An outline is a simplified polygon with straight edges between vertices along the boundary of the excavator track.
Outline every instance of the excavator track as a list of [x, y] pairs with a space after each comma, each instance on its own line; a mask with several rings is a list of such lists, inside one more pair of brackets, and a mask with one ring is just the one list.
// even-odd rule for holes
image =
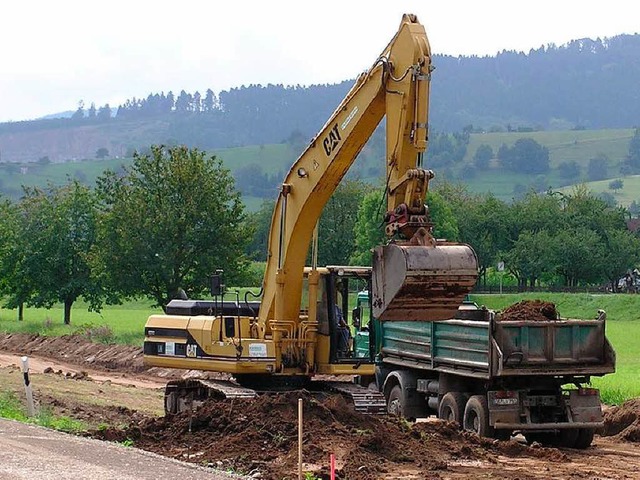
[[324, 390], [336, 392], [346, 396], [352, 400], [356, 411], [364, 414], [377, 415], [383, 415], [387, 414], [387, 407], [384, 395], [381, 393], [353, 383], [342, 382], [338, 381], [327, 381], [321, 383]]
[[193, 409], [201, 405], [209, 398], [219, 399], [226, 398], [254, 398], [258, 395], [255, 390], [241, 386], [233, 382], [226, 380], [213, 380], [191, 379], [187, 380], [171, 381], [166, 385], [164, 398], [165, 402], [165, 414], [176, 414]]
[[[268, 394], [268, 391], [257, 391], [227, 380], [215, 380], [191, 379], [187, 380], [173, 381], [168, 383], [165, 390], [165, 413], [171, 415], [192, 410], [203, 404], [208, 399], [247, 399], [256, 398], [259, 394]], [[312, 382], [312, 390], [338, 393], [347, 397], [352, 401], [356, 411], [364, 414], [383, 415], [387, 413], [387, 408], [384, 396], [379, 392], [351, 383], [336, 381]]]

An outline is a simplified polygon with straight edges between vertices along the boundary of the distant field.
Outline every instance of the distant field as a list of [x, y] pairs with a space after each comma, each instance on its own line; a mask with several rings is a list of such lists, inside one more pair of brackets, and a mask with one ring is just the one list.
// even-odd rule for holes
[[[436, 182], [442, 179], [466, 184], [470, 191], [478, 193], [491, 192], [503, 201], [509, 201], [515, 196], [514, 187], [519, 184], [521, 189], [528, 190], [535, 182], [537, 189], [560, 188], [567, 183], [558, 174], [557, 167], [561, 162], [576, 161], [582, 170], [581, 182], [585, 180], [586, 168], [590, 159], [599, 154], [605, 154], [609, 159], [608, 172], [609, 180], [587, 184], [596, 193], [607, 191], [613, 194], [620, 204], [626, 206], [632, 201], [640, 199], [640, 178], [632, 177], [623, 178], [624, 186], [618, 193], [608, 190], [608, 182], [619, 177], [619, 165], [628, 153], [629, 142], [633, 135], [633, 129], [611, 129], [605, 130], [520, 132], [472, 134], [465, 158], [452, 168], [436, 168]], [[92, 160], [45, 165], [29, 164], [23, 166], [13, 165], [0, 165], [0, 189], [15, 198], [19, 198], [21, 185], [45, 187], [48, 181], [61, 185], [69, 178], [75, 178], [92, 185], [97, 177], [106, 169], [116, 170], [131, 163], [131, 159], [112, 159]], [[503, 143], [511, 147], [519, 138], [531, 137], [549, 149], [552, 170], [543, 176], [516, 174], [503, 170], [494, 162], [488, 169], [466, 177], [460, 172], [465, 164], [470, 163], [478, 147], [483, 144], [491, 146], [495, 153]], [[236, 175], [251, 175], [258, 168], [270, 176], [284, 177], [296, 156], [287, 144], [266, 145], [221, 149], [210, 152], [223, 160], [224, 164]], [[350, 175], [375, 184], [384, 168], [383, 161], [376, 159], [382, 154], [368, 145], [354, 165]], [[262, 203], [262, 198], [246, 196], [244, 201], [248, 211], [256, 211]], [[274, 188], [273, 199], [277, 194]]]
[[[537, 187], [542, 190], [550, 187], [558, 189], [567, 182], [558, 175], [557, 166], [562, 162], [575, 161], [582, 170], [579, 182], [586, 182], [586, 171], [589, 160], [599, 154], [604, 154], [609, 158], [608, 171], [609, 179], [600, 183], [605, 183], [597, 191], [594, 187], [594, 193], [608, 191], [607, 187], [611, 179], [620, 178], [619, 165], [625, 159], [634, 130], [630, 129], [551, 131], [472, 134], [464, 162], [471, 162], [478, 147], [484, 144], [491, 146], [495, 155], [502, 144], [512, 146], [519, 138], [532, 138], [549, 149], [550, 157], [551, 171], [542, 176], [521, 174], [516, 174], [503, 170], [494, 162], [487, 171], [477, 173], [474, 177], [458, 179], [468, 185], [470, 191], [478, 193], [491, 192], [499, 198], [508, 201], [514, 197], [514, 186], [519, 184], [527, 189], [537, 180], [541, 184]], [[631, 200], [640, 198], [632, 182], [625, 182], [624, 188], [615, 196], [621, 205], [628, 206]], [[571, 190], [570, 186], [564, 190]]]
[[[612, 195], [618, 204], [627, 207], [634, 201], [640, 204], [640, 175], [625, 176], [619, 176], [615, 178], [623, 180], [623, 188], [616, 192], [608, 187], [612, 180], [613, 179], [585, 183], [586, 187], [595, 194], [598, 194], [606, 192]], [[567, 187], [563, 188], [559, 188], [558, 190], [565, 193], [569, 193], [572, 187]]]
[[575, 161], [579, 164], [586, 166], [590, 158], [600, 153], [606, 154], [612, 162], [618, 163], [624, 159], [628, 152], [629, 142], [634, 133], [634, 129], [606, 129], [604, 130], [581, 130], [525, 132], [507, 132], [476, 134], [471, 135], [469, 146], [464, 161], [471, 161], [478, 147], [483, 144], [491, 146], [495, 154], [502, 144], [512, 146], [519, 138], [532, 138], [549, 149], [551, 165], [552, 169], [557, 167], [560, 162]]

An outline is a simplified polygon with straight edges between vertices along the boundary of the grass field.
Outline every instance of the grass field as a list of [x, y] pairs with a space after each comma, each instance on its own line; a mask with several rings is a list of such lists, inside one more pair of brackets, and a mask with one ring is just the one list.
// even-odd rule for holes
[[495, 154], [502, 144], [512, 146], [519, 138], [532, 138], [549, 149], [551, 167], [556, 168], [560, 162], [575, 161], [582, 166], [586, 166], [589, 160], [600, 153], [607, 155], [611, 161], [617, 163], [624, 159], [628, 153], [629, 143], [634, 133], [634, 129], [604, 129], [602, 130], [576, 130], [525, 132], [508, 132], [472, 134], [464, 161], [471, 161], [478, 147], [483, 144], [491, 146]]
[[[498, 310], [523, 299], [541, 299], [555, 303], [562, 317], [575, 318], [595, 318], [598, 309], [604, 309], [607, 313], [607, 335], [616, 352], [617, 358], [616, 373], [602, 378], [595, 378], [593, 384], [602, 389], [602, 397], [608, 403], [619, 403], [629, 398], [640, 397], [640, 345], [636, 342], [640, 335], [640, 295], [609, 295], [537, 293], [533, 294], [475, 295], [471, 299], [482, 305]], [[160, 309], [149, 307], [150, 303], [147, 299], [116, 306], [108, 306], [100, 313], [87, 312], [86, 305], [79, 302], [74, 306], [71, 325], [64, 325], [61, 305], [50, 310], [25, 308], [25, 320], [18, 323], [16, 310], [0, 309], [0, 331], [9, 332], [37, 333], [45, 335], [60, 335], [76, 333], [94, 333], [94, 339], [134, 345], [142, 345], [144, 325], [148, 316], [154, 313], [161, 313]], [[108, 335], [100, 334], [101, 327], [109, 331]]]
[[162, 309], [149, 307], [151, 303], [148, 299], [119, 305], [107, 306], [99, 313], [87, 311], [87, 305], [80, 302], [75, 302], [72, 312], [70, 325], [63, 325], [63, 309], [61, 304], [50, 309], [25, 308], [24, 322], [17, 322], [17, 310], [0, 309], [0, 331], [6, 332], [37, 333], [44, 335], [64, 335], [78, 333], [100, 332], [98, 327], [107, 327], [111, 334], [105, 331], [101, 335], [98, 333], [99, 339], [105, 341], [111, 340], [117, 343], [136, 345], [142, 345], [144, 325], [149, 315], [156, 313], [162, 313]]

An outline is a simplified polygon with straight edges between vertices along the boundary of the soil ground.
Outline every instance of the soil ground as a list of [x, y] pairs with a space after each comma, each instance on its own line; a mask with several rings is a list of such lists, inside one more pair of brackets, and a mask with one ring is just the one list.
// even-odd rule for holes
[[256, 400], [211, 401], [192, 413], [169, 417], [162, 416], [162, 387], [166, 379], [187, 373], [144, 368], [140, 348], [94, 344], [81, 337], [44, 337], [14, 334], [0, 336], [0, 390], [22, 391], [22, 376], [18, 368], [20, 355], [29, 355], [33, 389], [40, 406], [86, 422], [88, 436], [111, 441], [131, 440], [136, 447], [170, 457], [267, 479], [297, 478], [297, 401], [302, 397], [304, 408], [304, 471], [328, 479], [330, 454], [335, 454], [338, 479], [483, 479], [487, 478], [522, 479], [634, 479], [640, 470], [640, 453], [636, 442], [640, 441], [640, 398], [606, 410], [603, 436], [597, 436], [592, 447], [584, 451], [528, 446], [516, 438], [506, 442], [487, 440], [459, 431], [456, 425], [434, 420], [414, 424], [388, 417], [365, 416], [357, 413], [341, 396], [300, 391], [260, 397]]

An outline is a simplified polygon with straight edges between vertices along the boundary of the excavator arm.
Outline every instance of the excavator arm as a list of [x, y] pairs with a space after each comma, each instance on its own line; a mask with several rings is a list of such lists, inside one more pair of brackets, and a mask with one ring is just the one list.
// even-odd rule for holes
[[[290, 169], [281, 187], [272, 218], [259, 321], [266, 332], [272, 332], [275, 344], [284, 336], [298, 335], [303, 282], [303, 271], [313, 233], [325, 205], [382, 119], [386, 115], [387, 222], [386, 231], [390, 237], [398, 237], [389, 251], [381, 250], [374, 255], [374, 312], [382, 319], [438, 320], [454, 313], [462, 299], [476, 281], [477, 259], [469, 246], [438, 245], [431, 235], [431, 226], [424, 202], [432, 172], [421, 167], [427, 144], [429, 87], [432, 68], [430, 48], [424, 28], [413, 15], [404, 15], [399, 30], [370, 69], [359, 76], [352, 88], [324, 126]], [[415, 297], [429, 296], [432, 291], [449, 298], [445, 305], [439, 301], [415, 301]], [[430, 258], [436, 258], [437, 279], [434, 291], [433, 269], [428, 266]], [[309, 276], [311, 296], [318, 278], [312, 272]], [[309, 302], [309, 319], [315, 318], [315, 302]], [[451, 262], [450, 248], [456, 248]], [[455, 285], [449, 283], [451, 276]]]

